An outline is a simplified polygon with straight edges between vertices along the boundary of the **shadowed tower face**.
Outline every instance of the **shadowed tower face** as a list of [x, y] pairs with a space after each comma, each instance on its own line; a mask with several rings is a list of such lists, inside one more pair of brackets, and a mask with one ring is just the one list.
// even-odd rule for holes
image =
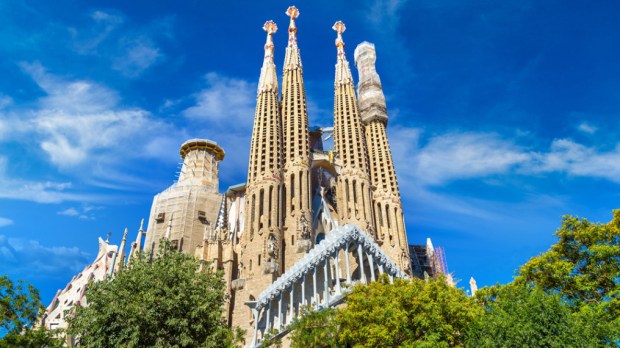
[[370, 181], [368, 171], [368, 158], [362, 125], [358, 111], [354, 85], [350, 68], [344, 50], [344, 42], [341, 37], [346, 28], [344, 24], [339, 21], [332, 27], [337, 33], [336, 46], [338, 52], [334, 87], [335, 91], [334, 106], [334, 147], [341, 164], [341, 171], [337, 181], [337, 207], [340, 224], [350, 223], [355, 224], [374, 238], [375, 236], [372, 209], [372, 201]]
[[240, 239], [239, 278], [244, 279], [245, 286], [236, 290], [233, 317], [240, 320], [234, 324], [246, 329], [251, 329], [247, 319], [250, 315], [250, 310], [244, 303], [257, 296], [259, 292], [273, 282], [281, 272], [282, 259], [281, 208], [280, 204], [282, 169], [281, 119], [278, 102], [278, 85], [275, 65], [273, 58], [274, 48], [272, 36], [278, 28], [273, 21], [267, 21], [263, 28], [267, 33], [264, 58], [258, 86], [256, 107], [251, 145], [245, 203], [244, 231]]
[[410, 273], [410, 264], [408, 243], [404, 224], [401, 200], [390, 148], [387, 137], [386, 130], [388, 118], [385, 99], [380, 79], [375, 67], [376, 55], [374, 44], [364, 42], [357, 46], [354, 54], [356, 66], [359, 74], [358, 91], [358, 97], [361, 119], [365, 129], [365, 135], [369, 159], [369, 168], [371, 181], [374, 188], [373, 203], [378, 241], [382, 244], [382, 248], [404, 272]]
[[282, 84], [282, 94], [281, 107], [283, 131], [284, 165], [283, 196], [285, 218], [283, 243], [287, 246], [284, 258], [285, 268], [289, 268], [305, 254], [313, 244], [312, 232], [307, 222], [312, 221], [311, 200], [310, 156], [309, 147], [308, 118], [306, 98], [300, 52], [297, 43], [297, 30], [295, 20], [300, 13], [293, 5], [285, 13], [291, 18], [288, 30], [289, 37], [284, 62]]

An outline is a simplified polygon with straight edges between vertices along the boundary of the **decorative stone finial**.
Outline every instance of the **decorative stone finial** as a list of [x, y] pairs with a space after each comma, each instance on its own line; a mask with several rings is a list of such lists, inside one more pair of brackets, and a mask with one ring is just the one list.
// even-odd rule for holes
[[268, 21], [264, 23], [263, 30], [267, 31], [267, 37], [265, 47], [265, 57], [272, 56], [273, 56], [274, 45], [273, 43], [272, 36], [277, 30], [277, 25], [271, 20]]
[[336, 31], [338, 36], [337, 37], [335, 44], [338, 50], [338, 55], [340, 56], [344, 56], [344, 46], [345, 46], [344, 42], [342, 38], [342, 34], [346, 29], [345, 25], [342, 21], [338, 21], [333, 25], [332, 29]]
[[296, 44], [297, 39], [296, 38], [297, 29], [295, 23], [295, 19], [299, 16], [300, 12], [295, 6], [291, 6], [287, 9], [286, 13], [290, 18], [290, 22], [288, 31], [289, 35], [289, 45], [294, 44]]

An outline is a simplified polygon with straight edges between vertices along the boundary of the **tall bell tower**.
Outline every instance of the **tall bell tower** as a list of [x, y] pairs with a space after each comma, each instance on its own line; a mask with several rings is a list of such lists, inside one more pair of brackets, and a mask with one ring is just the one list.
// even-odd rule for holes
[[307, 104], [300, 53], [297, 43], [297, 30], [295, 20], [300, 14], [296, 7], [292, 6], [287, 9], [286, 14], [290, 17], [288, 45], [286, 49], [283, 71], [281, 108], [283, 129], [284, 168], [283, 191], [284, 215], [285, 215], [283, 244], [287, 246], [285, 250], [284, 261], [286, 270], [302, 257], [313, 244], [312, 229], [309, 222], [312, 221], [311, 195], [310, 160]]
[[233, 318], [240, 318], [234, 324], [246, 329], [250, 328], [247, 318], [251, 318], [250, 309], [245, 305], [245, 301], [252, 301], [283, 272], [281, 267], [283, 258], [282, 247], [282, 224], [280, 199], [282, 186], [282, 158], [281, 119], [278, 100], [278, 84], [275, 65], [273, 60], [274, 48], [272, 36], [278, 28], [273, 21], [267, 21], [263, 28], [267, 33], [264, 58], [259, 81], [251, 145], [245, 200], [244, 230], [238, 248], [239, 253], [238, 278], [236, 285]]
[[382, 248], [403, 271], [410, 273], [410, 263], [408, 243], [405, 228], [401, 200], [390, 148], [386, 132], [388, 118], [385, 98], [380, 79], [375, 67], [376, 57], [375, 45], [364, 41], [356, 47], [354, 54], [356, 66], [359, 74], [358, 89], [358, 97], [361, 119], [365, 129], [365, 137], [370, 160], [369, 165], [371, 182], [374, 188], [373, 197], [373, 203], [378, 241]]
[[337, 33], [337, 38], [335, 42], [337, 49], [337, 58], [334, 88], [335, 92], [334, 105], [334, 149], [339, 157], [342, 166], [337, 181], [337, 208], [340, 224], [350, 223], [355, 224], [374, 238], [376, 237], [372, 211], [372, 203], [371, 188], [368, 167], [368, 159], [364, 131], [362, 127], [355, 93], [355, 89], [350, 67], [345, 54], [342, 34], [346, 28], [343, 22], [339, 21], [334, 24], [333, 28]]

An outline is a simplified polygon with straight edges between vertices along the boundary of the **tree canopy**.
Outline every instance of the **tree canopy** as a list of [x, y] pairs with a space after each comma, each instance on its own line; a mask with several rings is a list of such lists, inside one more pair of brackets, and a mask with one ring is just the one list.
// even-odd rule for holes
[[471, 347], [490, 348], [501, 346], [507, 348], [536, 347], [597, 347], [603, 345], [594, 333], [594, 324], [579, 314], [572, 313], [571, 308], [558, 294], [549, 294], [537, 287], [524, 284], [507, 284], [507, 285], [484, 288], [477, 292], [476, 296], [481, 302], [486, 310], [485, 315], [471, 326], [468, 332], [467, 346]]
[[381, 280], [366, 286], [356, 286], [346, 300], [346, 306], [338, 310], [309, 313], [293, 324], [291, 340], [293, 347], [336, 347], [341, 346], [364, 347], [395, 347], [404, 346], [427, 347], [458, 347], [464, 345], [466, 328], [475, 320], [482, 315], [482, 308], [463, 292], [448, 285], [444, 278], [426, 281], [418, 279], [408, 281], [396, 279], [392, 286], [385, 277]]
[[0, 338], [0, 347], [61, 347], [61, 341], [53, 337], [54, 332], [50, 332], [41, 327], [34, 328], [36, 321], [45, 309], [41, 303], [38, 290], [33, 286], [22, 281], [16, 282], [12, 281], [7, 275], [0, 276], [0, 334], [4, 334], [4, 337]]
[[222, 305], [226, 299], [224, 291], [224, 282], [220, 274], [211, 272], [207, 266], [201, 271], [200, 264], [193, 256], [173, 251], [169, 243], [162, 241], [159, 254], [150, 261], [148, 257], [134, 258], [127, 268], [117, 273], [114, 278], [89, 284], [86, 294], [88, 306], [78, 307], [75, 313], [69, 320], [69, 333], [78, 339], [81, 346], [90, 347], [219, 347], [233, 346], [233, 334], [222, 317]]
[[552, 294], [558, 294], [575, 312], [597, 324], [596, 334], [602, 341], [609, 343], [620, 339], [620, 210], [615, 210], [611, 221], [605, 224], [588, 222], [590, 221], [571, 216], [563, 217], [562, 225], [555, 233], [559, 240], [546, 252], [529, 260], [520, 270], [515, 282], [519, 284], [533, 284]]

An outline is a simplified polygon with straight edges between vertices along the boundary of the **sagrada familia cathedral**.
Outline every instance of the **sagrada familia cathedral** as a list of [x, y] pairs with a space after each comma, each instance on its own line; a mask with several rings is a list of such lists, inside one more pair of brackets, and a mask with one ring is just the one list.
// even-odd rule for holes
[[[286, 12], [290, 20], [280, 89], [274, 58], [273, 36], [277, 30], [276, 24], [269, 20], [263, 27], [267, 34], [258, 87], [248, 170], [246, 183], [233, 186], [220, 194], [218, 169], [225, 156], [225, 151], [212, 140], [190, 139], [181, 146], [182, 168], [177, 182], [154, 198], [146, 233], [141, 228], [128, 256], [143, 250], [155, 252], [161, 239], [168, 239], [179, 251], [192, 254], [215, 269], [223, 271], [229, 295], [224, 311], [229, 324], [247, 330], [246, 344], [258, 346], [268, 332], [286, 335], [286, 325], [301, 313], [301, 306], [308, 305], [320, 308], [339, 305], [353, 284], [375, 281], [382, 273], [391, 279], [418, 276], [429, 260], [420, 261], [419, 252], [408, 243], [400, 194], [386, 131], [388, 115], [380, 78], [375, 69], [375, 45], [364, 41], [355, 48], [354, 57], [359, 76], [356, 90], [342, 35], [346, 27], [340, 20], [333, 27], [337, 34], [334, 91], [334, 127], [309, 128], [302, 62], [297, 40], [296, 19], [300, 12], [292, 6]], [[333, 150], [324, 150], [324, 136], [333, 137]], [[113, 261], [102, 274], [112, 274], [116, 266]], [[100, 240], [101, 255], [109, 252]], [[119, 251], [122, 255], [126, 241], [126, 232]]]

